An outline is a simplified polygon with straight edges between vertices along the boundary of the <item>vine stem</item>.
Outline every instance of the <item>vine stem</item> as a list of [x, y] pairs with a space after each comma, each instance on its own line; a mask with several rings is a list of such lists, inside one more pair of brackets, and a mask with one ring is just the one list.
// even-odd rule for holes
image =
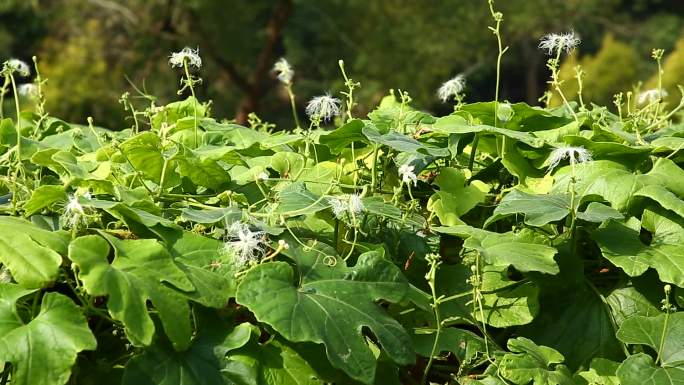
[[183, 62], [187, 83], [190, 89], [193, 99], [194, 121], [194, 136], [195, 148], [197, 148], [199, 144], [198, 141], [198, 128], [197, 105], [197, 100], [194, 89], [193, 82], [192, 78], [190, 76], [188, 64], [188, 59], [184, 59]]
[[17, 142], [15, 147], [16, 155], [16, 164], [14, 180], [14, 191], [12, 197], [12, 210], [16, 213], [17, 198], [18, 194], [17, 195], [16, 181], [18, 178], [21, 171], [23, 174], [23, 167], [21, 157], [21, 127], [20, 108], [17, 90], [16, 86], [16, 82], [13, 75], [10, 70], [9, 77], [12, 88], [14, 96], [16, 112], [16, 130]]
[[4, 98], [7, 91], [7, 87], [8, 87], [10, 82], [9, 77], [10, 76], [5, 76], [4, 79], [4, 83], [2, 87], [1, 89], [0, 87], [0, 119], [4, 119], [4, 107], [3, 109], [4, 102]]
[[579, 127], [579, 119], [576, 113], [572, 107], [571, 107], [560, 86], [561, 84], [559, 77], [559, 71], [558, 67], [560, 62], [560, 57], [564, 48], [562, 44], [559, 45], [552, 69], [552, 84], [554, 88], [558, 93], [567, 109], [570, 111]]
[[426, 277], [430, 288], [433, 301], [431, 305], [432, 306], [436, 322], [436, 330], [435, 337], [428, 362], [424, 370], [421, 383], [426, 385], [428, 384], [427, 379], [428, 375], [433, 363], [442, 329], [442, 323], [439, 308], [440, 300], [437, 296], [436, 289], [436, 273], [438, 266], [441, 262], [439, 260], [439, 256], [432, 255], [430, 259], [430, 269]]
[[158, 192], [157, 197], [161, 197], [164, 190], [164, 186], [168, 164], [169, 160], [171, 159], [165, 157], [161, 172], [159, 188]]
[[475, 157], [479, 140], [479, 137], [477, 133], [475, 133], [475, 136], [472, 143], [471, 148], [471, 152], [468, 165], [468, 169], [472, 172], [474, 163], [475, 161]]
[[374, 148], [372, 161], [371, 168], [371, 193], [375, 193], [376, 183], [376, 167], [377, 159], [379, 148], [379, 146], [375, 145]]
[[668, 324], [669, 318], [669, 313], [666, 313], [665, 318], [663, 330], [661, 336], [657, 357], [655, 363], [657, 365], [660, 363], [661, 359], [662, 351], [664, 346], [665, 336]]
[[292, 86], [288, 84], [286, 87], [287, 92], [289, 96], [292, 111], [294, 120], [295, 121], [296, 129], [301, 129], [296, 108], [295, 96], [292, 90]]

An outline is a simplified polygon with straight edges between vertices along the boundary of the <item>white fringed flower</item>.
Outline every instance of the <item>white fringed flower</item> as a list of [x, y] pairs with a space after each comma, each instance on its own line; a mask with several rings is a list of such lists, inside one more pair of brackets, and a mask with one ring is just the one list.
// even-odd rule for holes
[[549, 158], [549, 171], [553, 170], [554, 168], [558, 166], [563, 159], [568, 159], [571, 165], [574, 165], [580, 163], [584, 163], [592, 160], [592, 156], [590, 151], [581, 146], [576, 147], [572, 146], [563, 146], [559, 147], [552, 151]]
[[459, 74], [451, 79], [443, 83], [439, 88], [437, 92], [438, 97], [444, 102], [447, 102], [450, 98], [454, 98], [458, 96], [462, 93], [465, 88], [466, 82], [465, 75]]
[[2, 266], [0, 269], [0, 283], [11, 283], [13, 280], [13, 278], [10, 271], [9, 270], [6, 266]]
[[172, 53], [169, 58], [169, 64], [172, 68], [175, 67], [183, 67], [186, 60], [187, 60], [189, 66], [194, 66], [199, 69], [202, 65], [202, 60], [199, 54], [199, 49], [193, 49], [188, 47], [184, 47], [181, 51]]
[[32, 83], [25, 83], [27, 84], [22, 84], [17, 87], [17, 92], [22, 96], [31, 99], [36, 98], [39, 94], [38, 86]]
[[349, 196], [349, 211], [354, 214], [357, 215], [361, 213], [365, 208], [360, 195], [355, 193], [350, 195]]
[[[71, 229], [79, 227], [81, 225], [87, 225], [86, 211], [79, 201], [78, 195], [69, 195], [67, 203], [64, 208], [64, 212], [60, 218], [60, 220], [62, 227]], [[88, 199], [90, 197], [85, 197]]]
[[234, 253], [243, 263], [251, 260], [259, 260], [265, 251], [265, 233], [262, 231], [251, 231], [248, 226], [249, 225], [239, 222], [234, 222], [228, 230], [228, 235], [234, 240], [226, 242], [224, 246], [225, 251]]
[[415, 167], [409, 164], [405, 164], [401, 166], [400, 166], [398, 170], [398, 172], [401, 176], [404, 183], [409, 184], [413, 181], [414, 186], [417, 186], [417, 177], [415, 173], [414, 174]]
[[653, 103], [663, 99], [668, 96], [668, 92], [662, 88], [661, 90], [655, 89], [650, 89], [639, 93], [637, 100], [638, 104], [642, 105], [648, 103]]
[[275, 64], [272, 71], [276, 72], [278, 80], [284, 84], [288, 85], [292, 84], [292, 80], [294, 75], [294, 71], [289, 63], [285, 58], [280, 58]]
[[13, 72], [18, 74], [19, 76], [26, 77], [30, 75], [30, 68], [24, 61], [17, 59], [10, 59], [5, 61], [3, 65], [3, 69], [7, 71]]
[[347, 194], [339, 196], [340, 197], [330, 198], [328, 201], [336, 218], [341, 219], [347, 214], [352, 215], [357, 215], [364, 211], [365, 208], [360, 195], [355, 193], [356, 194]]
[[348, 206], [346, 202], [339, 198], [329, 198], [329, 203], [333, 212], [334, 216], [339, 219], [343, 216], [346, 211]]
[[571, 31], [567, 33], [557, 34], [553, 33], [545, 35], [540, 39], [539, 48], [547, 51], [547, 54], [551, 55], [555, 53], [559, 50], [564, 50], [568, 53], [572, 51], [575, 47], [579, 45], [581, 41], [579, 37], [575, 35], [574, 31]]
[[339, 115], [340, 111], [340, 100], [332, 97], [328, 94], [324, 95], [318, 96], [310, 100], [306, 107], [305, 111], [308, 116], [313, 119], [320, 119], [324, 121], [328, 121], [333, 117]]

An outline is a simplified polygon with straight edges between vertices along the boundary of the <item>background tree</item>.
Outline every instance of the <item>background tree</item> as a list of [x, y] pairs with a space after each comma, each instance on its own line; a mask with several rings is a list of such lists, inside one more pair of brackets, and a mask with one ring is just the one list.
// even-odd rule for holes
[[[453, 0], [436, 2], [427, 0], [320, 0], [316, 1], [294, 0], [6, 0], [0, 4], [0, 55], [28, 60], [36, 53], [41, 59], [48, 82], [48, 110], [75, 121], [91, 114], [98, 124], [114, 127], [126, 126], [124, 109], [110, 108], [125, 90], [135, 94], [128, 81], [165, 101], [176, 99], [177, 75], [166, 63], [169, 53], [185, 46], [198, 47], [205, 63], [200, 73], [205, 82], [199, 89], [199, 97], [213, 100], [216, 113], [244, 122], [248, 113], [253, 111], [268, 120], [291, 126], [288, 98], [269, 71], [278, 57], [285, 56], [295, 67], [294, 87], [300, 112], [308, 98], [329, 91], [338, 92], [344, 84], [336, 63], [344, 58], [349, 75], [361, 83], [356, 113], [362, 114], [372, 108], [390, 88], [408, 91], [419, 108], [447, 114], [451, 108], [438, 102], [434, 90], [444, 81], [458, 73], [464, 73], [468, 80], [466, 100], [490, 99], [493, 95], [495, 41], [486, 27], [491, 23], [485, 0]], [[684, 29], [684, 3], [674, 0], [506, 0], [496, 6], [504, 12], [503, 42], [511, 48], [504, 57], [501, 98], [535, 104], [545, 89], [548, 75], [545, 65], [547, 58], [536, 46], [541, 35], [573, 29], [582, 37], [582, 45], [570, 59], [586, 66], [587, 101], [606, 102], [617, 91], [630, 89], [635, 81], [649, 82], [656, 70], [650, 57], [651, 48], [663, 48], [671, 54]], [[598, 62], [612, 62], [616, 56], [630, 64], [615, 66], [607, 73], [600, 73], [605, 67]], [[675, 74], [666, 75], [669, 92], [674, 92], [669, 82]], [[575, 65], [565, 64], [564, 73]]]

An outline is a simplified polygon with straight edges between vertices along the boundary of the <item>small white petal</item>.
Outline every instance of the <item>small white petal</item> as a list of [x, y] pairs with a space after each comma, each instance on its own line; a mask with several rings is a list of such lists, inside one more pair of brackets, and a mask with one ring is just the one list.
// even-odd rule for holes
[[80, 203], [77, 195], [71, 195], [68, 197], [68, 201], [64, 208], [64, 213], [60, 216], [60, 220], [62, 227], [69, 228], [76, 228], [81, 225], [87, 225], [87, 221], [85, 209]]
[[408, 184], [412, 182], [413, 182], [414, 186], [417, 186], [417, 177], [415, 173], [414, 172], [415, 167], [410, 165], [411, 164], [405, 164], [401, 166], [400, 166], [398, 170], [398, 172], [401, 176], [403, 182]]
[[332, 97], [328, 94], [321, 96], [317, 96], [310, 100], [306, 107], [305, 111], [308, 116], [313, 119], [321, 119], [324, 121], [328, 121], [333, 117], [339, 115], [340, 111], [340, 100]]
[[3, 66], [5, 70], [7, 70], [11, 72], [15, 72], [22, 77], [26, 77], [30, 75], [30, 68], [24, 61], [17, 59], [10, 59], [5, 61]]
[[642, 92], [638, 95], [637, 102], [641, 105], [649, 103], [653, 103], [663, 99], [668, 96], [668, 92], [662, 88], [661, 90], [655, 89], [651, 89]]
[[259, 260], [265, 251], [265, 233], [262, 231], [251, 231], [246, 224], [239, 222], [234, 222], [228, 230], [228, 234], [232, 237], [233, 240], [225, 243], [224, 248], [226, 251], [234, 253], [243, 263], [251, 260]]
[[590, 151], [581, 146], [576, 147], [574, 146], [563, 146], [559, 147], [552, 151], [549, 158], [549, 171], [550, 171], [557, 167], [563, 159], [568, 159], [571, 164], [575, 164], [588, 162], [592, 160], [592, 156]]
[[280, 58], [275, 64], [272, 71], [276, 72], [278, 80], [284, 84], [288, 85], [292, 83], [292, 79], [294, 75], [294, 71], [289, 63], [285, 58]]
[[559, 50], [564, 50], [568, 53], [571, 52], [574, 48], [580, 44], [580, 40], [578, 36], [576, 36], [574, 32], [572, 31], [567, 33], [557, 34], [553, 33], [545, 35], [540, 39], [539, 48], [543, 50], [546, 50], [549, 55], [555, 54]]
[[458, 96], [465, 88], [466, 83], [465, 76], [460, 74], [447, 81], [441, 85], [437, 92], [438, 96], [443, 102], [447, 102], [450, 98]]
[[353, 193], [355, 194], [345, 194], [338, 197], [329, 198], [328, 201], [336, 218], [343, 219], [347, 215], [357, 215], [364, 211], [365, 207], [359, 194]]
[[356, 194], [351, 194], [349, 197], [349, 211], [355, 214], [360, 214], [364, 209], [365, 211], [365, 207], [361, 199], [360, 195], [355, 193]]
[[183, 67], [186, 60], [187, 60], [188, 66], [194, 66], [199, 69], [202, 65], [202, 60], [199, 54], [199, 49], [193, 49], [188, 47], [184, 47], [181, 51], [172, 53], [169, 58], [169, 64], [172, 68], [175, 67]]
[[34, 98], [38, 96], [39, 94], [38, 86], [32, 83], [25, 83], [27, 84], [22, 84], [17, 87], [17, 90], [18, 94], [27, 98]]

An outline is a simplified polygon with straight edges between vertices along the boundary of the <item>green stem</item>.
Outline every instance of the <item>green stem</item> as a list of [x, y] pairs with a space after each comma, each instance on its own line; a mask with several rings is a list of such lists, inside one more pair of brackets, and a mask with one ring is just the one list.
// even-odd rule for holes
[[662, 353], [664, 345], [667, 329], [669, 320], [670, 310], [666, 309], [665, 319], [661, 336], [660, 341], [659, 348], [657, 353], [657, 357], [655, 363], [657, 366], [660, 362]]
[[290, 100], [291, 107], [294, 119], [296, 126], [297, 129], [301, 129], [300, 125], [296, 108], [295, 97], [294, 92], [293, 94], [291, 85], [287, 85], [286, 87]]
[[441, 315], [439, 309], [440, 300], [437, 295], [436, 290], [436, 273], [439, 262], [438, 260], [430, 260], [431, 265], [427, 276], [429, 285], [431, 290], [432, 300], [432, 305], [436, 323], [436, 328], [435, 339], [432, 346], [430, 356], [427, 364], [424, 370], [421, 383], [427, 385], [427, 378], [433, 363], [435, 355], [438, 353], [437, 348], [442, 329]]
[[9, 78], [10, 77], [6, 75], [4, 78], [4, 83], [1, 89], [0, 90], [0, 119], [4, 119], [4, 98], [7, 91], [7, 87], [8, 87], [10, 82]]
[[17, 142], [15, 147], [16, 155], [16, 164], [14, 180], [15, 180], [15, 185], [12, 197], [12, 202], [13, 212], [17, 213], [16, 212], [16, 208], [18, 196], [17, 191], [16, 185], [16, 181], [18, 178], [21, 171], [23, 174], [23, 167], [21, 157], [21, 127], [20, 110], [18, 94], [16, 87], [16, 83], [13, 75], [10, 71], [9, 77], [13, 92], [14, 96], [16, 112], [16, 132]]
[[191, 91], [191, 94], [193, 98], [194, 120], [194, 136], [195, 148], [197, 148], [199, 144], [198, 137], [198, 128], [197, 105], [197, 100], [194, 89], [193, 80], [190, 76], [188, 64], [188, 60], [186, 58], [183, 62], [187, 83]]
[[558, 47], [557, 53], [552, 70], [552, 84], [554, 88], [561, 98], [566, 108], [570, 111], [579, 127], [579, 120], [577, 115], [574, 110], [570, 105], [562, 90], [560, 86], [561, 84], [559, 78], [559, 70], [560, 58], [563, 48], [563, 44]]
[[478, 145], [479, 139], [479, 137], [477, 133], [475, 133], [475, 136], [471, 145], [471, 152], [468, 165], [468, 169], [472, 172]]
[[576, 198], [576, 190], [575, 185], [576, 181], [575, 172], [575, 166], [571, 158], [571, 168], [572, 172], [570, 184], [570, 214], [571, 218], [570, 229], [570, 238], [571, 256], [575, 257], [576, 249], [576, 221], [577, 217]]
[[161, 197], [162, 194], [164, 190], [164, 185], [166, 177], [166, 174], [168, 163], [171, 159], [166, 157], [165, 156], [160, 178], [159, 191], [158, 189], [157, 197]]
[[376, 183], [376, 167], [378, 152], [379, 150], [379, 146], [375, 145], [374, 148], [371, 167], [371, 193], [375, 193]]

